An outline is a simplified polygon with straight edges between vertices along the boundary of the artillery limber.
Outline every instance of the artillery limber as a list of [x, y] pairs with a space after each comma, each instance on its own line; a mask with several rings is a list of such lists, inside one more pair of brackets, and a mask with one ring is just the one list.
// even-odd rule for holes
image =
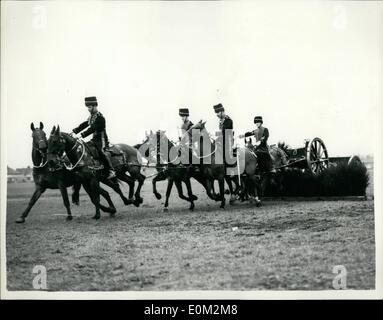
[[287, 162], [288, 163], [278, 168], [294, 168], [301, 169], [306, 171], [307, 170], [315, 175], [316, 175], [323, 171], [332, 166], [345, 165], [349, 165], [357, 163], [360, 164], [362, 163], [361, 159], [355, 155], [348, 157], [329, 157], [328, 151], [322, 139], [315, 137], [314, 139], [305, 139], [305, 146], [300, 148], [288, 148], [284, 149], [287, 156]]
[[320, 138], [316, 137], [310, 140], [308, 139], [305, 140], [305, 146], [300, 148], [285, 148], [284, 150], [287, 156], [286, 164], [276, 169], [287, 168], [295, 168], [304, 170], [308, 170], [314, 174], [318, 174], [329, 167], [330, 161], [327, 149], [323, 141]]

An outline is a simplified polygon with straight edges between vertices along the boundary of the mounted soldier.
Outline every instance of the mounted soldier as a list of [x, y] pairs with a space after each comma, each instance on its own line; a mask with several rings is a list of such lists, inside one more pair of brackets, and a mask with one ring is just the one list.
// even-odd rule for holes
[[[233, 132], [233, 122], [231, 118], [227, 115], [226, 116], [225, 110], [222, 104], [218, 104], [213, 107], [216, 114], [219, 119], [219, 127], [220, 133], [222, 137], [223, 147], [222, 151], [224, 163], [226, 165], [228, 165], [227, 160], [226, 150], [233, 150], [234, 141]], [[232, 154], [232, 152], [229, 153]]]
[[194, 124], [189, 120], [189, 109], [187, 108], [180, 108], [179, 110], [179, 114], [182, 120], [182, 123], [181, 128], [182, 134], [181, 141], [186, 143], [191, 144], [192, 142], [192, 132], [191, 128]]
[[182, 159], [181, 162], [184, 164], [191, 164], [192, 160], [192, 132], [193, 122], [189, 120], [189, 109], [187, 108], [180, 108], [179, 111], [179, 116], [180, 116], [182, 120], [181, 131], [181, 136], [180, 138], [182, 152], [181, 150]]
[[97, 98], [93, 96], [91, 97], [85, 97], [85, 104], [89, 111], [90, 115], [87, 121], [85, 121], [71, 131], [75, 134], [81, 133], [81, 137], [85, 138], [91, 134], [93, 134], [92, 140], [99, 154], [100, 159], [103, 163], [105, 167], [109, 172], [107, 179], [113, 179], [116, 175], [110, 157], [110, 153], [107, 149], [109, 148], [109, 144], [108, 137], [106, 131], [106, 122], [104, 117], [97, 109], [98, 105]]
[[267, 143], [269, 136], [269, 130], [265, 127], [263, 127], [263, 120], [261, 116], [255, 116], [254, 121], [255, 126], [256, 124], [256, 129], [252, 131], [247, 132], [239, 136], [239, 138], [245, 138], [250, 136], [254, 136], [256, 141], [254, 145], [254, 151], [258, 158], [261, 171], [266, 172], [275, 172], [275, 169], [273, 167], [272, 159], [269, 152], [269, 148]]

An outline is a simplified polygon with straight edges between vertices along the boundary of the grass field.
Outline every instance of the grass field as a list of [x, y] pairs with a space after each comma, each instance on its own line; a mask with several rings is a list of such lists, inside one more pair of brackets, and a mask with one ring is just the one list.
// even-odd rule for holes
[[[174, 189], [168, 212], [162, 212], [163, 200], [156, 200], [151, 191], [151, 181], [147, 180], [142, 191], [144, 202], [140, 208], [125, 206], [115, 193], [110, 192], [118, 211], [114, 219], [103, 213], [99, 221], [91, 220], [95, 209], [82, 191], [80, 207], [72, 206], [74, 218], [70, 223], [65, 220], [66, 213], [58, 190], [47, 191], [37, 203], [24, 224], [13, 223], [25, 207], [33, 190], [33, 183], [8, 184], [6, 240], [7, 256], [7, 290], [32, 290], [33, 270], [34, 265], [44, 265], [47, 270], [47, 280], [48, 290], [69, 290], [73, 291], [96, 290], [304, 290], [332, 289], [334, 265], [344, 265], [347, 270], [347, 287], [351, 289], [374, 289], [375, 282], [374, 201], [266, 201], [260, 209], [248, 203], [237, 203], [222, 210], [217, 203], [208, 199], [200, 187], [195, 182], [192, 189], [199, 198], [194, 212], [187, 210], [189, 204], [179, 199]], [[163, 196], [166, 184], [162, 182], [159, 189]]]

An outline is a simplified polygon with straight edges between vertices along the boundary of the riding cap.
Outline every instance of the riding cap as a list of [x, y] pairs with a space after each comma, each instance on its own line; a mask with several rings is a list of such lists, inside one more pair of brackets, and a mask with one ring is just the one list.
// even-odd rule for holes
[[179, 111], [179, 115], [182, 116], [189, 116], [189, 109], [187, 108], [180, 108]]
[[255, 123], [259, 122], [263, 124], [263, 121], [262, 116], [255, 116], [254, 119], [254, 123]]
[[92, 106], [98, 106], [97, 99], [95, 96], [90, 96], [92, 97], [85, 97], [85, 104], [87, 107]]
[[220, 103], [214, 106], [215, 113], [218, 113], [222, 111], [226, 111], [225, 110], [222, 104]]

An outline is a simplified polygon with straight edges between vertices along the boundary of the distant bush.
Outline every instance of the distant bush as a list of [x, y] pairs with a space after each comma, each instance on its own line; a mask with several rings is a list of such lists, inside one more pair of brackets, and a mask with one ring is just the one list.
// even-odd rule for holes
[[284, 171], [278, 172], [276, 176], [277, 186], [270, 185], [266, 185], [265, 196], [360, 196], [365, 195], [367, 187], [369, 183], [369, 177], [366, 166], [363, 163], [357, 162], [349, 165], [345, 164], [340, 164], [329, 168], [316, 176], [309, 172], [302, 172], [302, 170], [290, 168]]

